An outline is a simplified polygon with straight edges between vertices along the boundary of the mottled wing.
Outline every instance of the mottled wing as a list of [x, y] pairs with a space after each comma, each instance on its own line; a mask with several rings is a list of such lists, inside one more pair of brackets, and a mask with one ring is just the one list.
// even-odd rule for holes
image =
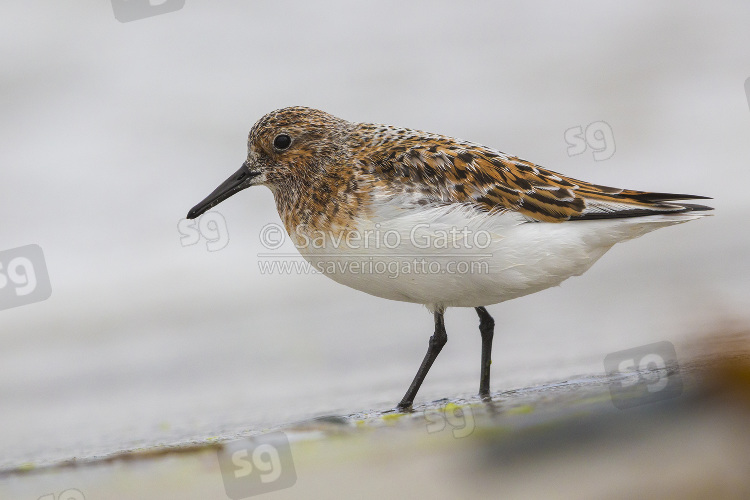
[[710, 199], [702, 196], [649, 192], [612, 188], [569, 178], [526, 161], [482, 146], [445, 137], [428, 134], [423, 136], [400, 137], [379, 150], [373, 158], [372, 167], [373, 173], [388, 184], [389, 191], [395, 194], [410, 194], [421, 203], [471, 203], [483, 210], [491, 212], [515, 211], [534, 221], [559, 222], [574, 220], [629, 217], [712, 209], [701, 205], [672, 203], [677, 200], [696, 199]]

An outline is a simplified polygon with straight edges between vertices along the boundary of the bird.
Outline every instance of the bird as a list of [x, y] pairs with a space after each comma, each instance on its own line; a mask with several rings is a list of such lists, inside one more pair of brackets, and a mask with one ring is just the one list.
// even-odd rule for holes
[[635, 238], [653, 230], [703, 217], [712, 207], [683, 201], [712, 199], [705, 196], [620, 189], [578, 180], [487, 146], [434, 133], [374, 123], [348, 121], [317, 109], [294, 105], [267, 113], [252, 126], [248, 136], [248, 155], [240, 168], [188, 212], [187, 219], [194, 219], [245, 188], [262, 185], [270, 189], [285, 230], [305, 260], [334, 281], [378, 297], [424, 305], [433, 314], [434, 328], [424, 359], [397, 409], [409, 412], [420, 387], [447, 340], [444, 315], [448, 307], [472, 307], [478, 313], [481, 348], [479, 397], [490, 400], [490, 368], [495, 322], [486, 307], [556, 286], [570, 277], [584, 273], [616, 243]]

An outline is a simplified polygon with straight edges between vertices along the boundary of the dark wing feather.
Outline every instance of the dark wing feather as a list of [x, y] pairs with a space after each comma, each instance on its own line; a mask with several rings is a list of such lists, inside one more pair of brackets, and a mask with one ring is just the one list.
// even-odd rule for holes
[[480, 209], [493, 212], [516, 211], [531, 220], [549, 222], [611, 218], [633, 217], [713, 209], [703, 205], [674, 203], [679, 200], [711, 199], [703, 196], [639, 191], [607, 187], [570, 178], [521, 159], [478, 145], [441, 136], [414, 132], [382, 144], [371, 157], [370, 171], [381, 184], [392, 192], [417, 193], [430, 203], [473, 203]]

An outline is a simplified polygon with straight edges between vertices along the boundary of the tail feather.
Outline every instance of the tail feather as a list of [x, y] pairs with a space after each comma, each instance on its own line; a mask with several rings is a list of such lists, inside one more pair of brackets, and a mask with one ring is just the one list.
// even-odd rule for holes
[[630, 194], [626, 197], [645, 203], [656, 203], [668, 201], [695, 199], [713, 199], [709, 197], [698, 195], [668, 193], [644, 192], [636, 191], [637, 194]]
[[[692, 204], [680, 203], [679, 205], [686, 209], [683, 211], [707, 211], [714, 210], [714, 208], [709, 206], [696, 204]], [[710, 199], [712, 198], [707, 198], [703, 197], [699, 199]]]
[[585, 220], [636, 217], [641, 217], [657, 215], [675, 214], [698, 211], [709, 211], [714, 209], [710, 206], [690, 203], [674, 203], [674, 201], [686, 199], [713, 199], [705, 196], [694, 195], [663, 193], [637, 192], [631, 192], [626, 195], [619, 195], [617, 201], [606, 201], [601, 199], [593, 200], [587, 200], [586, 209], [579, 215], [573, 217], [569, 220]]

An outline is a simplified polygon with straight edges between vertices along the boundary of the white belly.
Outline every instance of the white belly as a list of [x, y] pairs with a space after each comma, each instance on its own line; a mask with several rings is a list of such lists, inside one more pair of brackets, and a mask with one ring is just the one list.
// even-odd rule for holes
[[321, 239], [310, 240], [298, 247], [301, 254], [317, 269], [339, 283], [382, 298], [424, 304], [432, 310], [448, 307], [475, 307], [495, 304], [555, 286], [571, 276], [582, 274], [615, 243], [636, 237], [658, 228], [690, 220], [700, 216], [679, 214], [675, 215], [552, 223], [528, 222], [516, 213], [507, 213], [490, 215], [459, 206], [397, 212], [390, 208], [375, 220], [360, 220], [355, 235], [351, 233], [338, 240], [336, 234], [321, 246]]

